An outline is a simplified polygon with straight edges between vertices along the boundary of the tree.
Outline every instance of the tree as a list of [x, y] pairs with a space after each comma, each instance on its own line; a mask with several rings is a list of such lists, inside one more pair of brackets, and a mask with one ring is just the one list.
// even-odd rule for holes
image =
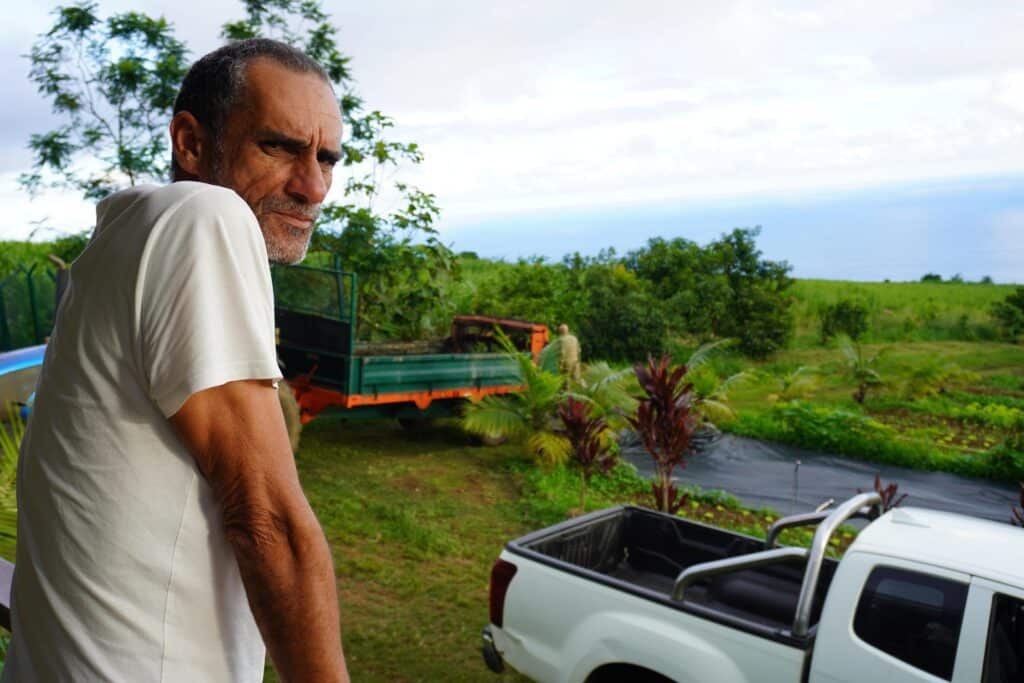
[[645, 248], [628, 254], [623, 264], [650, 286], [655, 300], [673, 323], [672, 331], [702, 338], [735, 338], [740, 350], [749, 355], [761, 357], [783, 347], [789, 339], [793, 325], [788, 264], [764, 259], [755, 245], [760, 227], [733, 230], [702, 248], [690, 241], [679, 238], [669, 241], [658, 238], [650, 240]]
[[[391, 178], [399, 164], [422, 162], [420, 146], [389, 138], [394, 122], [378, 110], [367, 110], [352, 81], [349, 58], [339, 50], [336, 28], [318, 0], [242, 0], [245, 18], [225, 24], [221, 36], [229, 41], [260, 36], [279, 39], [302, 49], [324, 67], [337, 92], [348, 135], [335, 181], [342, 181], [343, 201], [324, 205], [311, 248], [346, 254], [346, 267], [360, 272], [360, 303], [370, 317], [360, 330], [363, 336], [420, 336], [427, 328], [441, 328], [434, 285], [457, 274], [451, 252], [439, 241], [434, 225], [440, 213], [435, 196]], [[31, 136], [30, 144], [35, 156], [32, 170], [20, 179], [32, 192], [47, 185], [74, 188], [93, 200], [138, 182], [167, 180], [169, 165], [166, 131], [176, 94], [187, 68], [187, 47], [174, 37], [172, 24], [134, 11], [101, 18], [95, 2], [86, 1], [56, 8], [53, 28], [40, 36], [30, 52], [30, 76], [64, 122], [54, 130]]]
[[936, 282], [940, 283], [944, 281], [940, 274], [934, 273], [929, 272], [922, 276], [920, 280], [922, 282]]
[[613, 251], [607, 251], [592, 259], [577, 257], [569, 273], [569, 291], [571, 299], [566, 308], [573, 312], [582, 347], [588, 356], [614, 361], [630, 361], [664, 349], [667, 332], [666, 317], [662, 306], [649, 290], [647, 285], [617, 259]]
[[141, 13], [127, 12], [100, 19], [94, 2], [81, 2], [55, 9], [56, 23], [30, 48], [30, 78], [65, 122], [52, 131], [31, 135], [29, 146], [34, 155], [32, 170], [20, 176], [20, 183], [32, 192], [47, 186], [70, 188], [81, 192], [87, 199], [96, 200], [123, 186], [164, 178], [169, 167], [166, 130], [177, 89], [187, 69], [185, 46], [173, 36], [173, 28], [164, 18], [153, 19]]
[[793, 330], [792, 298], [788, 291], [794, 281], [788, 275], [791, 268], [787, 263], [762, 259], [762, 254], [756, 247], [756, 239], [762, 229], [758, 226], [754, 228], [736, 229], [707, 246], [714, 274], [723, 276], [728, 284], [729, 294], [723, 315], [714, 328], [715, 336], [736, 338], [741, 351], [755, 357], [763, 357], [784, 347]]
[[992, 315], [997, 320], [1007, 338], [1015, 340], [1024, 335], [1024, 287], [1018, 287], [1003, 300], [992, 305]]

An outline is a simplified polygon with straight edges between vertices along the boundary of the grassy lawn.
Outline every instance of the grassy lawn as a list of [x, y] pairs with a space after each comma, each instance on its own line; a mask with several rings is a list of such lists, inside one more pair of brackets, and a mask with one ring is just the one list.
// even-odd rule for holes
[[[333, 548], [341, 603], [343, 638], [352, 679], [362, 682], [465, 681], [524, 681], [512, 673], [498, 677], [486, 670], [479, 652], [479, 634], [486, 621], [489, 571], [505, 542], [532, 529], [522, 514], [517, 478], [507, 469], [516, 447], [473, 448], [459, 432], [445, 428], [414, 435], [405, 433], [392, 422], [351, 423], [324, 417], [307, 426], [297, 461], [303, 484]], [[277, 681], [275, 673], [268, 667], [266, 681]]]

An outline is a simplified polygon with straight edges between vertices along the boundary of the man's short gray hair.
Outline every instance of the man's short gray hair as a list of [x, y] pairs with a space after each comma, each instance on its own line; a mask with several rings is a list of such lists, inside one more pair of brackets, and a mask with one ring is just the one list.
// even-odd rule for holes
[[[189, 111], [209, 134], [217, 157], [221, 155], [223, 137], [230, 114], [244, 96], [246, 68], [252, 60], [264, 58], [294, 72], [316, 74], [330, 85], [330, 77], [320, 64], [300, 50], [281, 42], [264, 38], [254, 38], [233, 42], [205, 55], [192, 65], [184, 79], [174, 103], [173, 112]], [[172, 153], [172, 180], [183, 180], [183, 172]]]

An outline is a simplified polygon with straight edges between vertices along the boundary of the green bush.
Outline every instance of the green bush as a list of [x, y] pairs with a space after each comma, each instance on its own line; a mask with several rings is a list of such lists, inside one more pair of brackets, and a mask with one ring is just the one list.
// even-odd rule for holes
[[821, 334], [823, 343], [838, 335], [845, 335], [855, 340], [859, 339], [868, 329], [868, 308], [861, 303], [845, 299], [826, 306], [821, 313]]
[[793, 324], [790, 267], [787, 263], [766, 260], [755, 246], [760, 227], [749, 229], [736, 229], [703, 247], [681, 238], [668, 241], [658, 238], [650, 240], [645, 248], [629, 254], [623, 263], [651, 286], [654, 294], [674, 322], [672, 332], [700, 337], [732, 338], [737, 340], [737, 349], [750, 356], [763, 357], [785, 346], [792, 334]]
[[1024, 336], [1024, 287], [1019, 287], [1002, 301], [995, 303], [992, 307], [992, 314], [1001, 327], [1005, 336], [1012, 340], [1016, 340]]

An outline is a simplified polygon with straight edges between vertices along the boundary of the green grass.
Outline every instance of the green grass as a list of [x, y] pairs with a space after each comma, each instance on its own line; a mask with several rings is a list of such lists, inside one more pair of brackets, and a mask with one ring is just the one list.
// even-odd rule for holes
[[[325, 417], [308, 424], [297, 460], [304, 488], [324, 528], [334, 554], [342, 613], [343, 640], [352, 679], [363, 682], [464, 681], [519, 681], [516, 675], [493, 676], [485, 667], [479, 652], [479, 630], [486, 624], [489, 571], [505, 542], [532, 529], [519, 505], [519, 479], [508, 468], [518, 457], [515, 447], [477, 448], [451, 427], [410, 437], [391, 422], [349, 423]], [[275, 673], [268, 667], [267, 681], [277, 681]]]
[[998, 331], [990, 315], [991, 306], [1014, 291], [1015, 285], [990, 285], [958, 283], [880, 283], [821, 280], [796, 280], [794, 288], [796, 327], [794, 341], [796, 346], [811, 346], [820, 343], [820, 312], [823, 307], [843, 299], [850, 299], [864, 304], [869, 312], [869, 329], [864, 341], [899, 341], [994, 340]]

